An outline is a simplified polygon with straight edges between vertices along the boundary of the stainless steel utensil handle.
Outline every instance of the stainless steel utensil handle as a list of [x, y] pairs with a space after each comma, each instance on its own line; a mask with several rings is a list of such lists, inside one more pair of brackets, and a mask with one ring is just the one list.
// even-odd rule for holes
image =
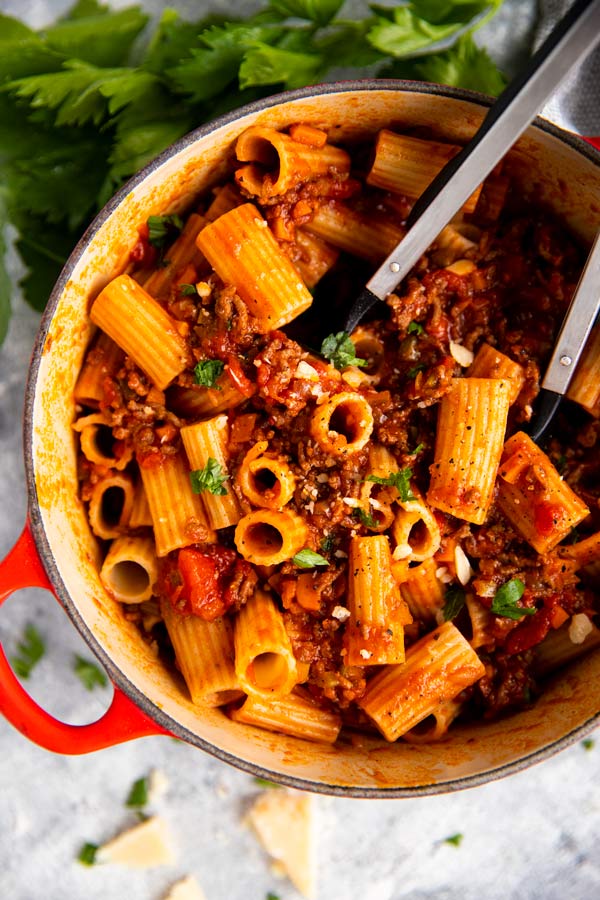
[[417, 203], [408, 221], [414, 223], [400, 243], [371, 278], [366, 287], [371, 293], [383, 301], [409, 272], [427, 248], [532, 121], [536, 114], [575, 63], [583, 59], [600, 40], [600, 0], [578, 0], [534, 55], [522, 74], [507, 87], [490, 110], [475, 136], [433, 181]]
[[545, 389], [561, 395], [565, 394], [586, 341], [596, 318], [600, 305], [600, 231], [596, 238], [560, 330], [553, 354], [541, 385]]

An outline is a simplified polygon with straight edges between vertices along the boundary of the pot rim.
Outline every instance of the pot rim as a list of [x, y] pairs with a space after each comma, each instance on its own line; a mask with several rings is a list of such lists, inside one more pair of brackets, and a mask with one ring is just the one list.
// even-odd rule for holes
[[[266, 779], [292, 788], [330, 795], [363, 799], [408, 798], [447, 793], [474, 787], [513, 774], [542, 761], [580, 740], [600, 723], [600, 711], [565, 736], [512, 762], [472, 775], [434, 784], [409, 787], [372, 787], [332, 784], [279, 773], [245, 760], [215, 745], [189, 730], [167, 714], [134, 685], [99, 643], [93, 632], [85, 622], [61, 578], [44, 526], [37, 496], [33, 455], [33, 411], [41, 358], [52, 319], [67, 283], [92, 238], [129, 194], [163, 163], [198, 140], [246, 115], [263, 111], [283, 103], [329, 94], [354, 92], [387, 91], [429, 94], [472, 103], [489, 108], [495, 99], [478, 92], [430, 83], [406, 80], [369, 78], [325, 83], [275, 94], [242, 106], [196, 128], [175, 142], [133, 176], [120, 188], [95, 217], [73, 249], [51, 293], [34, 343], [25, 391], [23, 427], [23, 446], [29, 519], [33, 538], [45, 570], [60, 602], [88, 646], [105, 668], [111, 681], [147, 715], [174, 736], [194, 745], [216, 758], [261, 779]], [[566, 131], [538, 116], [530, 126], [551, 135], [600, 167], [600, 153], [578, 135]]]

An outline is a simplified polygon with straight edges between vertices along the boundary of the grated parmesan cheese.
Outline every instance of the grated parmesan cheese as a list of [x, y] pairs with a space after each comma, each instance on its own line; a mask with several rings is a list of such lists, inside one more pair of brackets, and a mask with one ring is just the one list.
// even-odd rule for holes
[[464, 587], [471, 579], [474, 573], [469, 561], [464, 551], [461, 546], [457, 544], [455, 548], [454, 557], [457, 578]]
[[331, 614], [333, 618], [337, 619], [338, 621], [343, 622], [347, 620], [351, 615], [350, 610], [342, 606], [336, 605], [333, 610]]
[[316, 369], [304, 360], [300, 360], [296, 368], [294, 375], [298, 378], [314, 381], [318, 380], [319, 377]]
[[436, 578], [443, 583], [448, 583], [452, 581], [452, 576], [447, 567], [445, 566], [437, 568], [435, 574]]

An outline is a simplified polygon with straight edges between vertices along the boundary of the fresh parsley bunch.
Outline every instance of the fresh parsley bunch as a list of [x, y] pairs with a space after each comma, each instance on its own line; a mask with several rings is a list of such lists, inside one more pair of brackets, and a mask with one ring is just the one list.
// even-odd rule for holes
[[4, 263], [9, 223], [16, 231], [16, 246], [28, 272], [21, 283], [27, 302], [41, 311], [63, 264], [90, 219], [124, 181], [179, 137], [207, 120], [247, 102], [278, 91], [321, 81], [336, 67], [394, 77], [409, 77], [468, 87], [496, 95], [503, 87], [503, 79], [485, 51], [474, 44], [471, 32], [497, 10], [503, 0], [417, 0], [388, 7], [372, 4], [368, 16], [356, 22], [341, 17], [343, 0], [270, 0], [258, 14], [233, 19], [211, 16], [196, 22], [183, 21], [175, 10], [166, 8], [157, 24], [137, 5], [115, 11], [95, 0], [79, 0], [65, 17], [37, 32], [16, 19], [0, 14], [0, 326], [0, 341], [4, 339], [10, 316], [10, 282]]

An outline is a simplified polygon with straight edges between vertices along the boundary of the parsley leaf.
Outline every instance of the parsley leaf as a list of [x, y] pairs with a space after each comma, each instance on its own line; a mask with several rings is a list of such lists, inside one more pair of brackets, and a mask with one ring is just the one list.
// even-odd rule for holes
[[253, 782], [258, 786], [266, 788], [278, 789], [281, 788], [281, 785], [266, 779], [257, 776], [253, 778]]
[[411, 468], [406, 468], [392, 473], [384, 477], [370, 474], [366, 476], [365, 481], [377, 483], [377, 484], [391, 486], [397, 489], [401, 501], [405, 502], [417, 499], [410, 488], [410, 480], [413, 474]]
[[209, 457], [206, 465], [203, 469], [195, 470], [190, 472], [190, 477], [192, 489], [195, 493], [200, 494], [206, 491], [214, 495], [226, 495], [228, 492], [223, 483], [230, 477], [224, 474], [221, 466], [216, 459]]
[[491, 611], [497, 615], [512, 619], [519, 619], [525, 615], [532, 615], [536, 613], [536, 608], [522, 607], [517, 605], [525, 590], [525, 584], [519, 578], [513, 578], [498, 588], [492, 602]]
[[215, 384], [218, 378], [223, 372], [225, 365], [221, 360], [215, 359], [201, 360], [194, 368], [194, 375], [196, 384], [207, 387], [216, 387], [219, 389], [221, 388]]
[[332, 533], [330, 533], [322, 538], [320, 545], [320, 549], [324, 552], [330, 552], [333, 548], [335, 541], [334, 537]]
[[424, 363], [419, 363], [410, 369], [407, 373], [407, 378], [415, 378], [417, 374], [425, 369], [426, 367]]
[[297, 566], [301, 568], [311, 568], [317, 566], [329, 566], [329, 561], [321, 555], [308, 548], [304, 548], [296, 553], [292, 558], [292, 562]]
[[141, 777], [134, 782], [127, 797], [125, 805], [130, 808], [140, 809], [146, 806], [148, 802], [148, 777]]
[[182, 283], [178, 285], [178, 286], [181, 293], [185, 296], [198, 296], [198, 291], [196, 285], [187, 283]]
[[93, 663], [85, 659], [77, 654], [74, 659], [74, 672], [79, 678], [86, 689], [91, 691], [96, 687], [105, 687], [108, 683], [107, 677], [101, 669]]
[[335, 334], [331, 334], [324, 339], [321, 346], [320, 354], [330, 361], [335, 368], [341, 370], [351, 365], [360, 366], [365, 366], [367, 361], [356, 357], [355, 347], [347, 332], [342, 331]]
[[469, 33], [462, 36], [452, 48], [442, 53], [427, 58], [415, 65], [416, 74], [424, 80], [456, 86], [497, 96], [505, 87], [506, 81], [485, 49], [477, 46], [471, 34]]
[[270, 891], [266, 894], [265, 900], [280, 900], [280, 896]]
[[413, 334], [420, 335], [423, 333], [424, 329], [423, 325], [415, 321], [411, 321], [408, 326], [407, 330], [407, 334]]
[[180, 232], [183, 227], [183, 220], [177, 215], [154, 215], [147, 218], [148, 234], [148, 239], [150, 244], [158, 249], [162, 249]]
[[590, 738], [586, 738], [581, 741], [581, 746], [582, 746], [584, 750], [589, 751], [593, 749], [595, 745], [595, 740]]
[[377, 523], [373, 516], [369, 513], [365, 511], [362, 507], [356, 507], [353, 511], [353, 516], [359, 520], [361, 524], [368, 528], [377, 528]]
[[242, 89], [258, 85], [268, 85], [281, 84], [286, 89], [293, 89], [318, 80], [324, 67], [324, 60], [320, 54], [314, 53], [303, 53], [271, 46], [265, 43], [256, 42], [246, 53], [239, 69], [239, 84]]
[[44, 654], [46, 649], [44, 641], [33, 624], [27, 624], [24, 630], [23, 639], [17, 644], [18, 655], [13, 656], [10, 661], [15, 673], [20, 677], [25, 679], [29, 677], [32, 671]]
[[461, 845], [464, 835], [461, 833], [456, 833], [451, 835], [444, 839], [444, 843], [457, 847]]
[[99, 845], [90, 842], [86, 842], [81, 848], [77, 857], [78, 861], [84, 865], [91, 866], [96, 863], [96, 855], [99, 848]]
[[148, 16], [137, 7], [131, 7], [118, 11], [108, 11], [106, 7], [97, 7], [95, 13], [68, 17], [45, 29], [44, 36], [48, 46], [66, 57], [78, 59], [102, 67], [118, 66], [126, 63], [133, 42], [148, 21]]
[[446, 592], [444, 605], [442, 609], [442, 614], [445, 621], [451, 621], [456, 617], [464, 606], [466, 601], [466, 596], [464, 590], [458, 587], [453, 587]]

